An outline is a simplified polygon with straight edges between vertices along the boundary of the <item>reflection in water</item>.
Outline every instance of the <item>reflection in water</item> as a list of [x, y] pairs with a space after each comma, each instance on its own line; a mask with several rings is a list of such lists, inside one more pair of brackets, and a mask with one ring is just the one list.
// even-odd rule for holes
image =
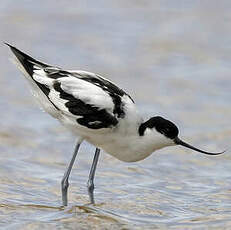
[[225, 19], [229, 12], [228, 0], [218, 6], [194, 1], [190, 1], [178, 3], [170, 1], [161, 2], [155, 1], [150, 2], [118, 1], [115, 5], [114, 1], [92, 2], [91, 7], [78, 1], [70, 1], [69, 3], [49, 1], [44, 9], [24, 1], [19, 4], [4, 0], [0, 8], [1, 13], [0, 30], [4, 40], [16, 45], [39, 59], [71, 69], [78, 68], [100, 73], [120, 85], [133, 96], [145, 117], [158, 114], [177, 123], [181, 131], [180, 136], [185, 140], [203, 149], [212, 150], [228, 149], [224, 156], [210, 157], [178, 147], [167, 148], [157, 152], [144, 161], [130, 164], [121, 162], [106, 154], [102, 154], [96, 176], [95, 206], [89, 204], [86, 185], [94, 150], [92, 146], [84, 144], [79, 153], [70, 181], [69, 206], [64, 209], [61, 205], [60, 183], [64, 170], [73, 150], [75, 139], [59, 123], [37, 109], [24, 80], [13, 65], [8, 61], [9, 53], [7, 48], [2, 46], [0, 86], [1, 95], [0, 100], [1, 117], [0, 126], [0, 228], [7, 229], [165, 229], [229, 229], [231, 225], [230, 149], [229, 145], [231, 132], [230, 123], [231, 112], [230, 101], [230, 52], [227, 48], [230, 36], [229, 22]]

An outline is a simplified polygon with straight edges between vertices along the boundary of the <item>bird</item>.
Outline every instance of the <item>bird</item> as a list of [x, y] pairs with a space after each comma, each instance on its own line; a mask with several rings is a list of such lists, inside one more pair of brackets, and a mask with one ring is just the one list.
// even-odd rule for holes
[[179, 129], [173, 122], [160, 116], [154, 116], [145, 121], [139, 112], [131, 96], [111, 81], [97, 74], [81, 70], [66, 70], [59, 67], [44, 63], [35, 59], [8, 43], [5, 43], [13, 53], [15, 58], [15, 63], [28, 81], [32, 89], [32, 93], [36, 98], [41, 106], [46, 112], [59, 121], [73, 133], [77, 140], [73, 155], [70, 161], [61, 181], [62, 205], [67, 207], [68, 203], [68, 197], [69, 177], [75, 160], [81, 144], [85, 141], [95, 146], [95, 152], [88, 179], [87, 186], [90, 203], [95, 204], [94, 193], [94, 179], [97, 165], [101, 149], [116, 158], [124, 162], [135, 162], [140, 161], [146, 158], [156, 151], [165, 147], [180, 145], [204, 154], [213, 155], [218, 155], [226, 152], [208, 152], [195, 147], [187, 143], [179, 138]]

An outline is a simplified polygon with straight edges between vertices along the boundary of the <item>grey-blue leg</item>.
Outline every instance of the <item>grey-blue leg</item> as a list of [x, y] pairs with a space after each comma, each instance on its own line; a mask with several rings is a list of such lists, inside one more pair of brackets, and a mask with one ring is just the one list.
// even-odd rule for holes
[[62, 198], [62, 202], [64, 206], [67, 206], [68, 201], [67, 196], [68, 189], [69, 185], [69, 176], [70, 174], [75, 160], [80, 146], [82, 142], [82, 139], [79, 139], [77, 143], [72, 157], [68, 166], [68, 167], [65, 172], [61, 182]]
[[93, 161], [90, 172], [88, 182], [87, 184], [89, 197], [91, 203], [93, 204], [95, 203], [94, 200], [94, 178], [96, 169], [99, 156], [100, 152], [100, 150], [101, 149], [97, 148], [96, 149]]

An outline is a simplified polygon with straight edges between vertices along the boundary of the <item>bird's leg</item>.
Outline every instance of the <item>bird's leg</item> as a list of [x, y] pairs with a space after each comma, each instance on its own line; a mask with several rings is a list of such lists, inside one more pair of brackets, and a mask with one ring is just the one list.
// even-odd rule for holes
[[93, 195], [94, 189], [94, 178], [97, 164], [100, 152], [100, 150], [101, 149], [97, 148], [96, 149], [93, 161], [90, 172], [88, 182], [87, 184], [89, 197], [90, 201], [90, 203], [94, 204], [95, 203], [94, 200], [94, 193]]
[[69, 183], [68, 181], [69, 177], [71, 171], [76, 157], [80, 146], [82, 142], [82, 139], [79, 139], [76, 145], [73, 155], [65, 172], [61, 182], [62, 198], [63, 206], [67, 206], [68, 201], [67, 200], [67, 194]]

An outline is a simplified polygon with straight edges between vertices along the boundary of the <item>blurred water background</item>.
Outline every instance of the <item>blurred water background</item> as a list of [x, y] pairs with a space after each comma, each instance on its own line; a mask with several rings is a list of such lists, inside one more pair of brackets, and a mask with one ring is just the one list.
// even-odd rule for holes
[[1, 0], [0, 9], [0, 42], [7, 41], [42, 61], [69, 69], [81, 69], [98, 73], [110, 79], [129, 92], [144, 116], [161, 115], [175, 122], [180, 128], [180, 136], [190, 143], [209, 151], [228, 149], [224, 155], [215, 157], [207, 156], [178, 147], [166, 148], [157, 152], [145, 160], [135, 163], [123, 163], [104, 153], [100, 156], [100, 160], [96, 174], [95, 206], [89, 205], [86, 183], [94, 151], [93, 147], [86, 143], [82, 147], [70, 179], [69, 206], [63, 210], [61, 205], [60, 182], [75, 145], [75, 138], [55, 120], [38, 108], [23, 77], [9, 60], [10, 52], [6, 46], [0, 44], [0, 110], [1, 114], [0, 125], [0, 228], [9, 230], [30, 229], [231, 229], [231, 161], [230, 150], [231, 124], [231, 26], [230, 1], [168, 0], [146, 1], [119, 0], [79, 1], [43, 0], [39, 1], [21, 0], [22, 1]]

